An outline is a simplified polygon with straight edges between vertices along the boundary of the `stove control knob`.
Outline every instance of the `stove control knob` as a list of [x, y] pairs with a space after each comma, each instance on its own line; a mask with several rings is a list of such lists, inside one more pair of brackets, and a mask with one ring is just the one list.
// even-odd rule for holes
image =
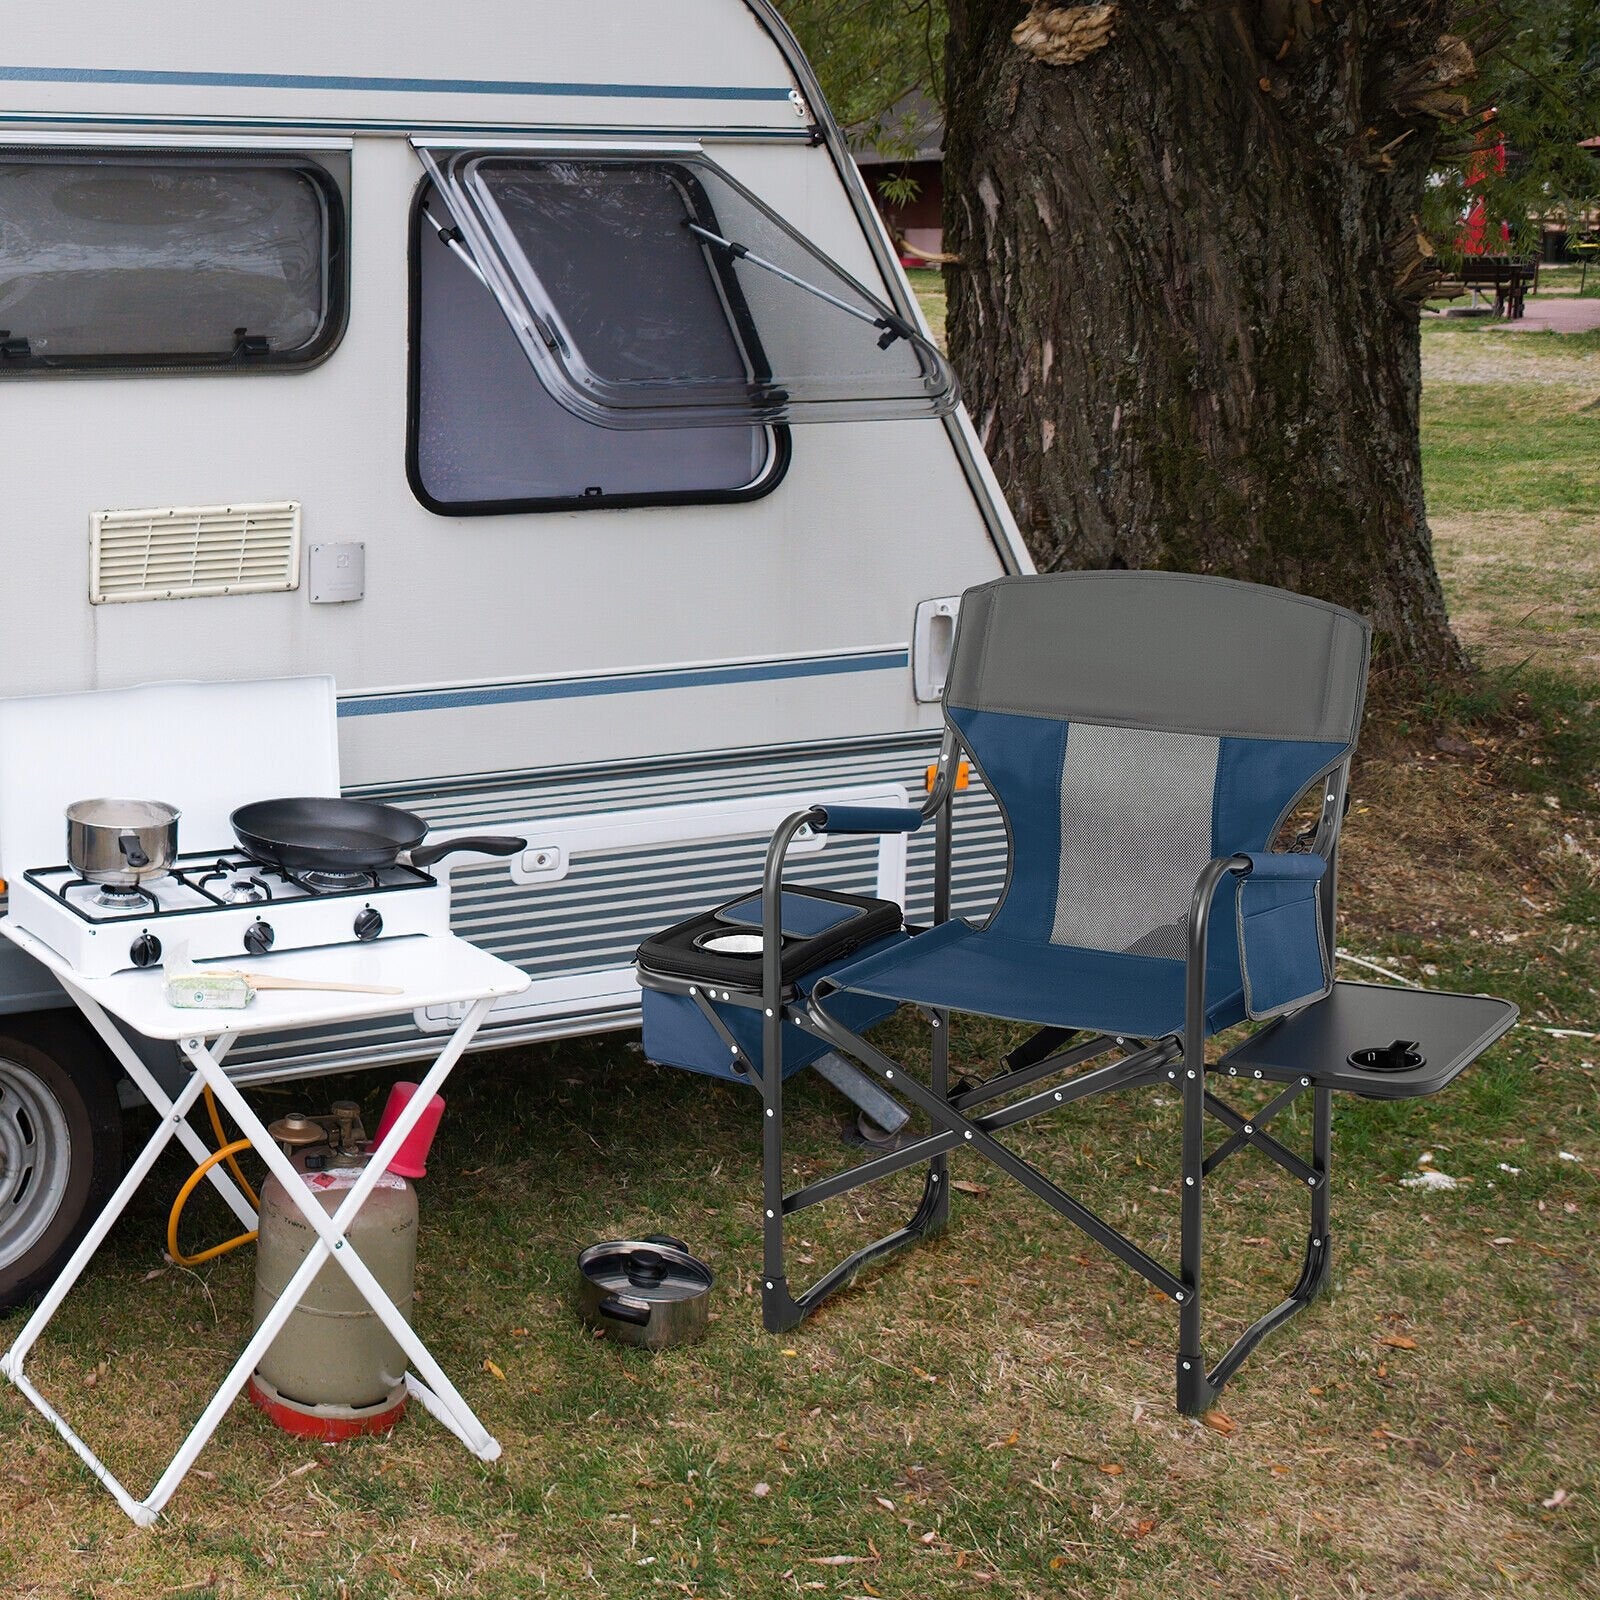
[[144, 968], [149, 967], [160, 961], [162, 953], [162, 944], [157, 936], [147, 931], [134, 938], [128, 954], [135, 967]]
[[271, 925], [258, 919], [246, 929], [243, 940], [246, 951], [251, 955], [260, 956], [266, 954], [275, 943], [275, 932]]
[[367, 906], [358, 913], [354, 921], [353, 930], [357, 939], [364, 942], [376, 939], [383, 930], [383, 919], [381, 913], [371, 906]]

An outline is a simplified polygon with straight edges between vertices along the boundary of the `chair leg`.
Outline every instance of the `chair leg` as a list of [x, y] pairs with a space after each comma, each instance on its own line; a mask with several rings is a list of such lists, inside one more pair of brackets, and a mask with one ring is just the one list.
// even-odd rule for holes
[[[904, 1226], [853, 1253], [796, 1296], [790, 1292], [786, 1274], [784, 1150], [783, 1129], [782, 1016], [765, 1018], [761, 1080], [763, 1112], [763, 1323], [768, 1332], [782, 1333], [795, 1327], [827, 1298], [850, 1284], [866, 1264], [943, 1230], [949, 1222], [948, 1154], [941, 1153], [929, 1160], [923, 1190], [914, 1213]], [[948, 1094], [948, 1013], [939, 1012], [931, 1018], [932, 1079], [942, 1099]]]
[[1179, 1313], [1179, 1340], [1176, 1360], [1177, 1408], [1186, 1415], [1200, 1415], [1212, 1405], [1217, 1389], [1209, 1380], [1204, 1361], [1202, 1345], [1204, 1136], [1205, 1128], [1205, 1069], [1202, 1043], [1198, 1051], [1187, 1051], [1180, 1064], [1182, 1117], [1180, 1276], [1183, 1284]]
[[[920, 1233], [943, 1231], [948, 1226], [950, 1204], [948, 1175], [949, 1167], [949, 1154], [940, 1154], [930, 1162], [923, 1200], [917, 1216], [927, 1212]], [[949, 1099], [949, 1011], [936, 1011], [930, 1019], [931, 1036], [930, 1045], [931, 1070], [930, 1085], [932, 1092], [943, 1101]]]
[[[1249, 1326], [1208, 1374], [1201, 1353], [1197, 1225], [1195, 1276], [1190, 1279], [1188, 1213], [1185, 1209], [1184, 1280], [1194, 1291], [1180, 1313], [1180, 1342], [1177, 1376], [1179, 1410], [1188, 1415], [1200, 1415], [1214, 1404], [1218, 1394], [1262, 1339], [1311, 1303], [1325, 1286], [1331, 1263], [1329, 1168], [1331, 1151], [1332, 1090], [1319, 1085], [1313, 1090], [1313, 1120], [1309, 1226], [1300, 1277], [1286, 1299]], [[1185, 1162], [1185, 1202], [1189, 1197], [1187, 1158]], [[1186, 1100], [1185, 1135], [1189, 1131]], [[1192, 1186], [1198, 1192], [1200, 1180]]]
[[763, 1048], [760, 1068], [763, 1116], [763, 1322], [769, 1332], [783, 1332], [799, 1323], [803, 1314], [787, 1289], [783, 1213], [784, 1180], [783, 1167], [783, 1086], [782, 1017], [769, 1009], [763, 1022]]

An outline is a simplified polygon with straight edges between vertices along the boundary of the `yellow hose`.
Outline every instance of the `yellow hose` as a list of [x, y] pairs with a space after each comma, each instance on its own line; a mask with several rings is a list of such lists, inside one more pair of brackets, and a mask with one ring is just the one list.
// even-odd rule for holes
[[[253, 1207], [259, 1210], [259, 1198], [230, 1152], [237, 1149], [237, 1145], [233, 1145], [228, 1152], [223, 1152], [229, 1171], [244, 1193]], [[210, 1085], [204, 1085], [202, 1091], [204, 1101], [219, 1149], [225, 1141], [225, 1135], [216, 1103]]]
[[223, 1161], [253, 1207], [259, 1210], [259, 1197], [246, 1179], [235, 1158], [238, 1153], [251, 1147], [251, 1140], [243, 1138], [225, 1144], [221, 1118], [208, 1085], [203, 1092], [208, 1115], [220, 1148], [199, 1165], [180, 1188], [169, 1215], [167, 1235], [167, 1250], [173, 1261], [185, 1267], [192, 1267], [213, 1259], [256, 1240], [258, 1231], [251, 1230], [193, 1255], [185, 1255], [178, 1245], [178, 1233], [182, 1212], [194, 1190], [211, 1168]]

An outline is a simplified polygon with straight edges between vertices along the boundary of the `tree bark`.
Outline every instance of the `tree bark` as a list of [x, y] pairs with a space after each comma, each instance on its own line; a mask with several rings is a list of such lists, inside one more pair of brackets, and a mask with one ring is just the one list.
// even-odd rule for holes
[[[1374, 621], [1382, 662], [1430, 673], [1461, 664], [1432, 557], [1421, 479], [1419, 307], [1429, 268], [1417, 223], [1438, 122], [1464, 69], [1445, 40], [1452, 0], [1126, 0], [1114, 10], [1112, 34], [1070, 65], [1051, 65], [1011, 38], [1024, 13], [1018, 0], [950, 0], [946, 198], [950, 350], [975, 422], [1040, 567], [1166, 567], [1276, 584], [1348, 605]], [[1069, 36], [1088, 10], [1036, 2], [1033, 18]]]

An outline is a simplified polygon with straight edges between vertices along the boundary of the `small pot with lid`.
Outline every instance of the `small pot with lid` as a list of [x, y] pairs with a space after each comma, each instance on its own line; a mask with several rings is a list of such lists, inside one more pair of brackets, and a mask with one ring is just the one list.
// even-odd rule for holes
[[653, 1350], [691, 1341], [705, 1333], [714, 1276], [710, 1268], [690, 1253], [682, 1240], [656, 1234], [641, 1240], [610, 1241], [589, 1246], [577, 1257], [580, 1276], [579, 1307], [583, 1320], [613, 1339]]
[[179, 809], [165, 802], [118, 798], [96, 798], [73, 802], [66, 809], [68, 863], [87, 882], [127, 889], [166, 874], [177, 855]]

